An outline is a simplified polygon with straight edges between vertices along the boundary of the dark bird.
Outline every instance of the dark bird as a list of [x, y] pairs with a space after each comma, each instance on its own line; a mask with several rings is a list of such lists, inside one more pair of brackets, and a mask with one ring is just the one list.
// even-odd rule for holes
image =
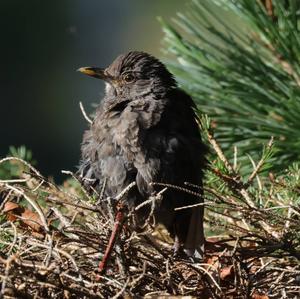
[[[170, 184], [186, 188], [185, 182], [199, 186], [201, 191], [203, 172], [205, 162], [206, 146], [202, 143], [195, 111], [196, 107], [191, 97], [178, 87], [172, 75], [159, 60], [144, 52], [134, 51], [118, 56], [110, 66], [105, 69], [94, 67], [80, 67], [79, 71], [90, 76], [104, 80], [106, 84], [106, 93], [97, 110], [91, 126], [84, 134], [81, 150], [82, 156], [79, 172], [84, 183], [100, 190], [105, 186], [105, 195], [113, 198], [132, 182], [136, 182], [136, 186], [127, 194], [126, 199], [128, 206], [135, 206], [148, 199], [159, 188], [151, 182]], [[175, 251], [182, 247], [189, 256], [202, 257], [204, 248], [203, 219], [203, 206], [196, 207], [174, 211], [175, 208], [203, 202], [203, 198], [170, 188], [163, 195], [161, 201], [156, 203], [154, 214], [156, 222], [162, 223], [175, 240]], [[146, 218], [138, 214], [137, 219], [142, 223]]]

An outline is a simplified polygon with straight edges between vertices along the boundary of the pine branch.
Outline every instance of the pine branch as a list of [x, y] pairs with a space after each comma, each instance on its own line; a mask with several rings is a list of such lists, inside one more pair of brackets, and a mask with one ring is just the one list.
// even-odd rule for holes
[[165, 35], [165, 43], [169, 52], [175, 55], [177, 61], [169, 61], [169, 67], [176, 74], [181, 85], [193, 96], [201, 112], [209, 115], [215, 123], [215, 137], [227, 155], [234, 146], [238, 146], [240, 153], [241, 169], [250, 175], [251, 169], [245, 167], [249, 154], [255, 161], [259, 156], [260, 149], [273, 135], [275, 156], [272, 162], [274, 168], [282, 170], [290, 165], [291, 161], [296, 161], [300, 159], [299, 145], [300, 141], [300, 93], [299, 89], [300, 77], [300, 29], [298, 25], [300, 21], [300, 1], [286, 1], [282, 0], [254, 1], [216, 0], [212, 2], [207, 0], [194, 0], [185, 14], [179, 14], [172, 25], [162, 22]]

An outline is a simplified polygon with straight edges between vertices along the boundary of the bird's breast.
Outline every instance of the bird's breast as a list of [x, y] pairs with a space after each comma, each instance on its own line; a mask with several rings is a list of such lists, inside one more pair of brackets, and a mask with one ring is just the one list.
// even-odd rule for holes
[[138, 113], [126, 108], [122, 113], [118, 119], [118, 121], [113, 133], [112, 137], [115, 143], [120, 146], [122, 150], [129, 160], [133, 160], [137, 153], [141, 151], [141, 142], [142, 144], [141, 135], [141, 131], [142, 129], [138, 121]]
[[158, 125], [165, 107], [163, 102], [150, 98], [148, 99], [141, 99], [131, 100], [122, 111], [117, 112], [115, 111], [107, 111], [102, 115], [97, 117], [98, 121], [94, 127], [99, 129], [96, 133], [102, 144], [111, 143], [114, 148], [118, 148], [118, 152], [129, 162], [134, 164], [138, 163], [140, 165], [147, 163], [147, 153], [151, 148], [151, 141], [149, 145], [149, 133], [153, 127]]

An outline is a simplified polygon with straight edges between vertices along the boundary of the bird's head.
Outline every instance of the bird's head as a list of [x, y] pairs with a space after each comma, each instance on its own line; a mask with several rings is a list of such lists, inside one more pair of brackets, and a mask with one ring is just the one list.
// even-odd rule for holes
[[159, 60], [152, 56], [143, 52], [133, 51], [126, 54], [122, 54], [115, 59], [111, 65], [104, 69], [96, 67], [84, 67], [79, 69], [79, 71], [87, 75], [104, 80], [106, 83], [106, 93], [107, 97], [118, 97], [127, 98], [127, 100], [134, 99], [141, 96], [152, 93], [159, 96], [159, 95], [176, 86], [176, 82], [171, 74]]

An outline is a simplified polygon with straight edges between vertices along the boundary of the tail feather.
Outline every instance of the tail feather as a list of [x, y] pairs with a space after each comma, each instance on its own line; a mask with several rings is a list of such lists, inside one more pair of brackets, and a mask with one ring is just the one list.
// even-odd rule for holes
[[202, 259], [204, 255], [204, 248], [205, 240], [204, 236], [203, 219], [203, 208], [204, 207], [200, 206], [198, 207], [194, 207], [192, 211], [192, 214], [190, 220], [187, 234], [186, 239], [184, 245], [184, 250], [187, 255], [191, 257], [194, 257], [198, 259]]

